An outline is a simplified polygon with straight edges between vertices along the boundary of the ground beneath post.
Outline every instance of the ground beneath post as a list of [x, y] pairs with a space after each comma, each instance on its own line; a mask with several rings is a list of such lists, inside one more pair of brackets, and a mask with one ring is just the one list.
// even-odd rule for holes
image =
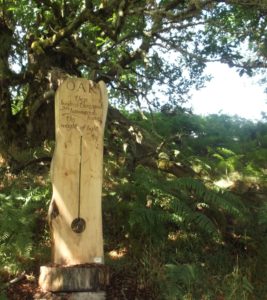
[[38, 285], [36, 281], [30, 281], [25, 278], [21, 281], [17, 283], [11, 285], [7, 290], [7, 299], [10, 300], [27, 300], [34, 299], [34, 295], [39, 291]]
[[[7, 300], [28, 300], [39, 299], [40, 295], [44, 296], [44, 293], [39, 289], [37, 279], [29, 280], [26, 278], [11, 285], [7, 289]], [[137, 292], [136, 285], [134, 278], [132, 279], [128, 278], [127, 284], [118, 278], [111, 278], [110, 284], [107, 288], [106, 294], [107, 300], [111, 300], [114, 299], [118, 300], [122, 299], [132, 300], [136, 299], [137, 294], [141, 294]], [[142, 291], [142, 295], [139, 299], [151, 299], [146, 291]], [[0, 300], [2, 300], [1, 295]], [[49, 297], [46, 299], [50, 299]], [[6, 300], [5, 298], [2, 299]]]

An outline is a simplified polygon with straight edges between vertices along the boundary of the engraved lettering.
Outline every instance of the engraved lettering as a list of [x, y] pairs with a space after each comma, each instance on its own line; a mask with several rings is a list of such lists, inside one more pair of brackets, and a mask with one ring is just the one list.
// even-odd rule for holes
[[83, 82], [77, 82], [69, 79], [67, 82], [67, 89], [71, 91], [81, 92], [86, 93], [86, 92], [90, 93], [94, 93], [97, 94], [98, 90], [97, 86], [96, 86], [92, 83], [90, 83], [90, 82], [85, 85]]
[[82, 83], [83, 82], [81, 82], [77, 89], [78, 92], [81, 88], [83, 91], [83, 92], [87, 92], [86, 91]]
[[[68, 80], [66, 85], [69, 92], [64, 96], [66, 97], [59, 100], [59, 124], [60, 128], [69, 131], [73, 131], [79, 128], [83, 134], [89, 134], [93, 140], [97, 140], [99, 133], [100, 127], [102, 123], [103, 109], [101, 98], [101, 94], [99, 89], [97, 85], [93, 85], [90, 83], [86, 84], [82, 81]], [[97, 123], [96, 127], [92, 126]]]
[[67, 82], [67, 87], [68, 89], [73, 91], [75, 88], [75, 83], [73, 81], [69, 80]]

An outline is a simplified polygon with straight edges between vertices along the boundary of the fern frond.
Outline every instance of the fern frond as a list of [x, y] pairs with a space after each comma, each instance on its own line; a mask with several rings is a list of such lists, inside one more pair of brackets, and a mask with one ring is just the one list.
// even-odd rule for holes
[[140, 233], [140, 235], [147, 235], [152, 238], [158, 239], [162, 239], [163, 234], [166, 230], [166, 224], [169, 218], [167, 214], [162, 210], [155, 208], [148, 208], [144, 206], [138, 205], [134, 205], [130, 214], [129, 220], [129, 224], [133, 230]]
[[185, 290], [190, 290], [194, 284], [200, 280], [201, 274], [200, 270], [196, 265], [192, 264], [165, 264], [166, 274], [166, 279], [165, 288], [163, 292], [165, 297], [164, 299], [184, 299], [185, 294]]
[[167, 264], [166, 266], [167, 276], [169, 280], [176, 283], [181, 285], [182, 284], [189, 287], [192, 283], [198, 279], [199, 275], [199, 269], [196, 265], [192, 264]]
[[193, 212], [189, 205], [184, 201], [183, 201], [178, 198], [174, 198], [171, 200], [170, 207], [171, 211], [173, 211], [175, 215], [179, 215], [183, 220], [188, 218], [192, 213]]
[[34, 255], [38, 250], [37, 246], [39, 241], [39, 236], [37, 241], [36, 237], [37, 219], [41, 216], [35, 212], [41, 208], [45, 209], [50, 196], [49, 197], [50, 190], [46, 187], [37, 187], [26, 189], [19, 189], [13, 186], [11, 191], [7, 189], [5, 193], [1, 193], [0, 198], [0, 263], [8, 266], [10, 270], [17, 271], [20, 267], [24, 269], [27, 267], [22, 264], [28, 264], [29, 261], [33, 259]]
[[185, 189], [189, 191], [192, 190], [196, 192], [199, 197], [203, 196], [205, 194], [206, 190], [206, 188], [202, 182], [198, 180], [191, 178], [179, 178], [177, 181], [178, 186], [181, 188]]
[[220, 209], [226, 213], [230, 214], [234, 217], [239, 219], [240, 220], [244, 219], [245, 209], [245, 208], [241, 201], [240, 201], [236, 198], [225, 193], [219, 193], [211, 190], [207, 190], [205, 193], [204, 197], [204, 201], [212, 206], [216, 209]]
[[216, 238], [220, 238], [220, 234], [218, 229], [215, 225], [211, 220], [210, 218], [203, 214], [198, 212], [194, 212], [190, 217], [193, 224], [195, 224], [199, 230], [209, 234]]
[[199, 229], [201, 231], [211, 235], [218, 238], [219, 236], [219, 232], [217, 228], [210, 218], [202, 213], [200, 212], [196, 212], [193, 207], [193, 209], [187, 204], [179, 199], [175, 198], [177, 199], [172, 199], [171, 204], [171, 210], [174, 210], [173, 211], [171, 219], [174, 223], [178, 225], [183, 226], [183, 228], [187, 228], [193, 225]]
[[241, 220], [245, 219], [246, 209], [244, 205], [240, 199], [236, 196], [231, 193], [212, 190], [207, 188], [203, 183], [198, 180], [190, 178], [182, 178], [178, 180], [178, 185], [182, 188], [186, 189], [189, 191], [194, 192], [195, 196], [203, 202], [207, 203], [211, 208], [221, 210]]

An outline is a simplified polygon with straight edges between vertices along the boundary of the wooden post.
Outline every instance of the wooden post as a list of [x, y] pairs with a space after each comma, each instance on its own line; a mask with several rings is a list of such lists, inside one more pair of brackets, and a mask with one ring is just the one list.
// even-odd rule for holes
[[[103, 152], [103, 139], [108, 103], [106, 88], [104, 82], [95, 83], [82, 78], [69, 78], [62, 83], [56, 92], [55, 101], [56, 131], [56, 145], [51, 166], [51, 177], [53, 188], [53, 195], [48, 214], [52, 237], [52, 259], [53, 267], [41, 267], [41, 274], [38, 282], [43, 289], [53, 291], [92, 291], [92, 284], [89, 273], [93, 274], [91, 278], [103, 278], [93, 283], [95, 290], [98, 283], [103, 287], [107, 272], [102, 267], [104, 262], [103, 245], [101, 197], [102, 187]], [[88, 279], [82, 279], [86, 275]], [[54, 278], [62, 278], [57, 280]]]

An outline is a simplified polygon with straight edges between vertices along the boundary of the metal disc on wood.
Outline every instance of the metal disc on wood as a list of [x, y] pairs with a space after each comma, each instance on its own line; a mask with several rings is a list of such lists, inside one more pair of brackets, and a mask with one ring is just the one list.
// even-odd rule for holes
[[76, 233], [81, 233], [85, 230], [86, 224], [85, 220], [82, 218], [76, 218], [72, 221], [71, 225], [71, 229]]

